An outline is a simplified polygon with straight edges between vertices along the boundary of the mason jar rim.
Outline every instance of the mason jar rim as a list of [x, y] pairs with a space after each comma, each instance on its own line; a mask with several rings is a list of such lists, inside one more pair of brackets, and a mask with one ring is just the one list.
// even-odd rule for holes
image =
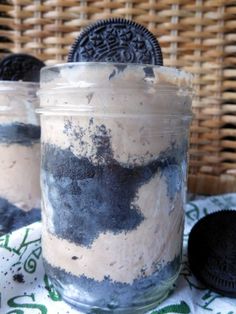
[[[69, 62], [67, 63], [61, 63], [47, 66], [41, 69], [40, 78], [40, 88], [37, 94], [39, 95], [54, 93], [63, 93], [65, 89], [68, 92], [80, 91], [88, 89], [100, 89], [115, 88], [116, 90], [123, 89], [123, 91], [134, 88], [158, 88], [159, 93], [164, 92], [162, 93], [176, 92], [187, 95], [194, 95], [193, 84], [193, 76], [191, 73], [172, 67], [168, 67], [149, 64], [120, 63], [112, 62]], [[99, 78], [100, 72], [101, 68], [101, 77]], [[122, 71], [124, 75], [119, 75]]]
[[175, 68], [175, 67], [164, 66], [149, 64], [128, 63], [112, 62], [99, 62], [91, 61], [87, 62], [83, 61], [84, 62], [69, 62], [54, 64], [48, 65], [43, 67], [40, 71], [41, 75], [46, 71], [57, 69], [75, 67], [84, 66], [86, 65], [91, 66], [95, 65], [102, 66], [122, 66], [126, 65], [130, 68], [138, 68], [147, 67], [160, 70], [160, 72], [165, 72], [163, 71], [170, 72], [165, 74], [168, 74], [173, 75], [176, 77], [181, 77], [190, 82], [191, 82], [193, 78], [193, 74], [187, 71]]
[[34, 89], [39, 88], [40, 84], [36, 82], [15, 81], [5, 80], [0, 80], [0, 93], [5, 92], [16, 92], [22, 89], [26, 90], [29, 89], [36, 90]]
[[147, 64], [135, 63], [131, 63], [111, 62], [107, 62], [101, 61], [103, 62], [91, 61], [82, 61], [80, 62], [65, 62], [54, 64], [47, 65], [41, 68], [41, 72], [48, 70], [52, 68], [58, 68], [75, 66], [84, 65], [103, 65], [101, 66], [108, 65], [126, 65], [130, 67], [146, 67], [144, 66], [150, 67], [164, 69], [168, 70], [168, 69], [172, 70], [171, 69], [177, 70], [180, 74], [182, 73], [187, 75], [191, 77], [192, 75], [190, 72], [178, 69], [174, 67], [167, 66], [161, 65]]

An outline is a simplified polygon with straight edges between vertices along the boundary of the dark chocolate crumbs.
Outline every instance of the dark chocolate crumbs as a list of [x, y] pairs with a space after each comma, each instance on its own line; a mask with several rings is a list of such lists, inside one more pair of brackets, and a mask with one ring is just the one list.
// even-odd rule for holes
[[109, 76], [109, 80], [111, 80], [116, 74], [116, 70], [114, 69]]
[[[87, 246], [91, 244], [98, 236], [100, 232], [111, 231], [115, 233], [135, 229], [144, 218], [138, 208], [131, 205], [132, 200], [135, 196], [136, 190], [142, 175], [138, 170], [134, 174], [132, 169], [124, 168], [115, 162], [107, 165], [94, 165], [85, 157], [77, 158], [69, 149], [63, 150], [53, 145], [45, 144], [42, 147], [43, 151], [42, 166], [42, 177], [48, 187], [48, 197], [53, 207], [57, 209], [57, 215], [52, 216], [56, 234], [71, 241]], [[98, 150], [102, 157], [102, 148], [98, 146]], [[75, 228], [75, 221], [77, 221], [79, 228]]]
[[0, 197], [0, 215], [1, 219], [0, 230], [0, 235], [13, 231], [20, 228], [24, 226], [40, 220], [41, 218], [41, 212], [39, 208], [38, 209], [34, 208], [29, 211], [26, 212], [9, 202], [5, 199]]
[[72, 260], [77, 260], [79, 258], [76, 256], [72, 256]]
[[21, 273], [13, 275], [13, 280], [19, 283], [24, 283], [25, 281], [24, 282], [24, 278], [23, 274], [19, 274]]
[[116, 67], [118, 71], [118, 73], [123, 72], [127, 67], [127, 65], [125, 64], [114, 64], [114, 67]]
[[0, 143], [13, 144], [19, 144], [27, 146], [31, 145], [36, 142], [39, 142], [40, 136], [40, 127], [36, 125], [20, 123], [21, 122], [13, 122], [15, 123], [7, 124], [1, 124], [0, 127]]
[[155, 78], [155, 75], [152, 67], [149, 66], [148, 68], [148, 66], [143, 68], [145, 75], [146, 78]]

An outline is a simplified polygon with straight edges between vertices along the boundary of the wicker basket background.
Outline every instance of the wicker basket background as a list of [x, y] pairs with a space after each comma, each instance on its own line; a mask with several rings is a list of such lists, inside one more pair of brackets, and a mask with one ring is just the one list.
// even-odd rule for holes
[[184, 69], [195, 74], [195, 85], [197, 93], [193, 106], [195, 116], [191, 131], [189, 186], [190, 190], [195, 193], [213, 194], [236, 191], [236, 54], [236, 1], [223, 0], [104, 0], [5, 0], [0, 2], [0, 56], [10, 52], [24, 52], [32, 54], [50, 63], [65, 60], [70, 45], [81, 29], [98, 19], [114, 17], [123, 17], [134, 20], [148, 27], [158, 38], [164, 54], [164, 64]]

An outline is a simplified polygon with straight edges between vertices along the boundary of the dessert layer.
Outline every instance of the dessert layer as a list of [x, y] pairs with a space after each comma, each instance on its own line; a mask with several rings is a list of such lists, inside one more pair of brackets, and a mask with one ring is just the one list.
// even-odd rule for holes
[[[83, 303], [91, 306], [92, 305], [103, 308], [115, 309], [117, 307], [144, 306], [156, 299], [157, 295], [169, 289], [178, 276], [181, 260], [181, 256], [177, 256], [170, 262], [165, 264], [158, 272], [146, 277], [141, 277], [137, 279], [131, 284], [123, 283], [114, 281], [107, 275], [102, 281], [98, 281], [84, 275], [78, 277], [73, 275], [69, 272], [67, 272], [60, 268], [54, 267], [44, 259], [45, 271], [59, 290], [63, 289], [63, 294], [68, 298], [77, 302]], [[96, 267], [96, 261], [94, 261], [94, 267]]]
[[0, 143], [13, 144], [15, 143], [27, 146], [31, 145], [36, 142], [40, 140], [40, 126], [35, 125], [31, 124], [26, 124], [18, 122], [12, 122], [14, 123], [9, 123], [1, 124], [0, 127]]
[[39, 221], [41, 218], [41, 210], [38, 208], [33, 208], [28, 211], [24, 211], [6, 200], [6, 199], [0, 197], [0, 218], [1, 216], [0, 225], [0, 235], [11, 232], [17, 229], [30, 224], [34, 222]]
[[35, 143], [29, 146], [17, 144], [12, 144], [0, 143], [0, 165], [1, 169], [0, 190], [0, 196], [16, 206], [24, 210], [28, 210], [32, 208], [40, 208], [40, 179], [39, 181], [40, 173], [40, 143]]

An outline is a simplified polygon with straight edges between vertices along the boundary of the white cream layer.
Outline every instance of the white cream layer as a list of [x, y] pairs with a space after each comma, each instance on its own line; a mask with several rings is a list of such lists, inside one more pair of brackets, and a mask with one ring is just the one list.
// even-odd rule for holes
[[7, 199], [10, 202], [24, 210], [29, 210], [32, 208], [40, 207], [40, 143], [36, 143], [31, 146], [25, 146], [17, 144], [0, 144], [0, 167], [1, 171], [0, 182], [0, 197]]

